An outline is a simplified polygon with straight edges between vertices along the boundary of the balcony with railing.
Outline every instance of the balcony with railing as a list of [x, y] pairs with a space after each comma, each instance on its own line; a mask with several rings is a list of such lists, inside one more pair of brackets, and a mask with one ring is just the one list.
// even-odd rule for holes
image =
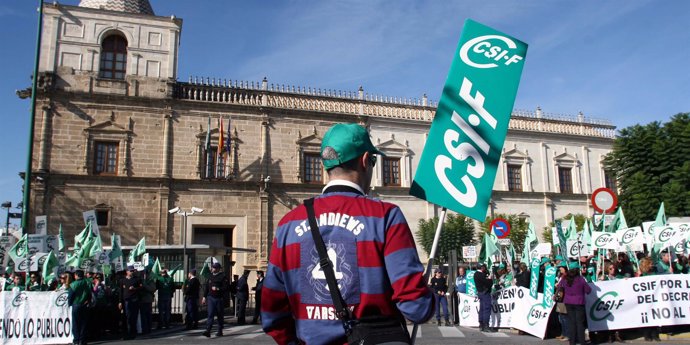
[[[394, 97], [365, 93], [361, 87], [356, 91], [346, 91], [297, 86], [269, 84], [266, 79], [256, 82], [209, 78], [190, 77], [188, 82], [177, 82], [174, 86], [174, 98], [187, 101], [266, 107], [325, 113], [347, 114], [431, 122], [436, 110], [436, 104], [424, 95], [421, 99]], [[615, 126], [608, 120], [586, 117], [581, 113], [576, 116], [543, 112], [539, 107], [535, 111], [515, 109], [508, 128], [512, 130], [535, 131], [571, 135], [577, 135], [604, 138], [615, 138]]]

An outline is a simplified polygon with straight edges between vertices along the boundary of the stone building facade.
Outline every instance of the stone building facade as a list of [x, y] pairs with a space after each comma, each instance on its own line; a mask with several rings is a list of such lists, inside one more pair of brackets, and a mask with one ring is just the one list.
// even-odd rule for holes
[[[388, 156], [381, 159], [374, 177], [373, 195], [400, 205], [414, 230], [419, 219], [436, 216], [438, 207], [407, 195], [436, 107], [425, 96], [415, 100], [371, 95], [362, 91], [338, 91], [270, 84], [267, 79], [251, 82], [201, 78], [178, 81], [177, 62], [182, 22], [179, 18], [155, 16], [147, 1], [83, 0], [79, 7], [46, 3], [45, 10], [34, 147], [31, 216], [47, 214], [51, 225], [61, 223], [69, 239], [82, 226], [82, 211], [96, 208], [104, 240], [108, 243], [111, 233], [121, 234], [124, 245], [133, 245], [144, 235], [148, 244], [161, 245], [181, 244], [184, 237], [189, 244], [206, 244], [255, 249], [255, 253], [234, 253], [230, 259], [238, 262], [234, 270], [265, 268], [274, 230], [280, 218], [302, 200], [320, 192], [326, 177], [317, 157], [321, 139], [328, 127], [337, 122], [356, 122], [369, 127], [374, 143]], [[555, 218], [571, 213], [592, 214], [589, 197], [593, 190], [608, 183], [600, 161], [611, 150], [615, 129], [610, 123], [585, 118], [550, 115], [537, 111], [514, 111], [494, 188], [491, 212], [519, 214], [532, 220], [539, 230]], [[202, 208], [204, 213], [188, 217], [186, 228], [182, 229], [182, 218], [167, 211], [178, 206], [183, 209]], [[219, 145], [221, 117], [225, 144]]]

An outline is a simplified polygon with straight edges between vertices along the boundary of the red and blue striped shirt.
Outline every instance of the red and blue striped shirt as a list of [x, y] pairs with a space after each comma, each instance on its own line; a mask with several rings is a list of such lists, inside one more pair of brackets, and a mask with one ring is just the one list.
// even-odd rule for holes
[[[388, 315], [394, 317], [401, 315], [414, 322], [423, 323], [431, 317], [433, 310], [433, 298], [423, 279], [423, 266], [419, 259], [411, 231], [401, 211], [397, 206], [365, 196], [355, 188], [330, 183], [322, 195], [315, 198], [314, 207], [318, 225], [331, 260], [342, 296], [357, 318], [370, 315]], [[325, 277], [318, 264], [319, 259], [311, 234], [305, 206], [301, 205], [283, 217], [276, 229], [266, 276], [262, 292], [261, 312], [263, 329], [279, 344], [297, 343], [298, 339], [307, 344], [346, 343], [342, 322], [337, 318]]]

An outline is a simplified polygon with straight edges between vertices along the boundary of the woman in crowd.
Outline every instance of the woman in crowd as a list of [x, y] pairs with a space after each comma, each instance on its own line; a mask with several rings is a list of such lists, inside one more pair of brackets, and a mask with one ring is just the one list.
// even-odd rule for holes
[[627, 278], [634, 277], [634, 269], [632, 264], [627, 254], [623, 252], [619, 252], [617, 256], [617, 262], [615, 266], [616, 268], [615, 276], [620, 276], [618, 277]]
[[[561, 335], [555, 338], [561, 340], [566, 340], [570, 338], [569, 329], [569, 323], [567, 311], [565, 304], [562, 302], [556, 302], [556, 311], [558, 316], [558, 320], [561, 326]], [[563, 279], [564, 281], [567, 274], [567, 269], [564, 262], [559, 264], [558, 268], [556, 286], [560, 284]], [[559, 288], [555, 291], [558, 292]]]
[[[642, 277], [646, 276], [650, 276], [655, 274], [654, 269], [654, 264], [650, 257], [645, 257], [640, 260], [638, 276]], [[660, 341], [659, 332], [659, 327], [647, 327], [643, 328], [644, 336], [645, 341]]]
[[586, 344], [585, 339], [584, 324], [585, 326], [585, 294], [591, 293], [591, 288], [580, 274], [579, 264], [575, 263], [566, 274], [565, 279], [561, 279], [557, 286], [564, 289], [564, 297], [563, 302], [565, 303], [569, 321], [569, 334], [570, 332], [569, 343], [572, 345], [578, 343], [582, 345]]

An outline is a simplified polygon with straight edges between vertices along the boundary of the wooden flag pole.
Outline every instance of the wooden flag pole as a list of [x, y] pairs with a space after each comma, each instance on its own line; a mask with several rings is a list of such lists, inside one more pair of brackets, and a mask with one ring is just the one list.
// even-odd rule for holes
[[[430, 274], [437, 249], [440, 236], [447, 211], [447, 208], [443, 207], [440, 214], [439, 219], [435, 233], [434, 239], [428, 261], [426, 269], [424, 276], [424, 282], [427, 282]], [[414, 345], [416, 336], [418, 329], [419, 324], [415, 323], [412, 330], [411, 335], [411, 344]]]

